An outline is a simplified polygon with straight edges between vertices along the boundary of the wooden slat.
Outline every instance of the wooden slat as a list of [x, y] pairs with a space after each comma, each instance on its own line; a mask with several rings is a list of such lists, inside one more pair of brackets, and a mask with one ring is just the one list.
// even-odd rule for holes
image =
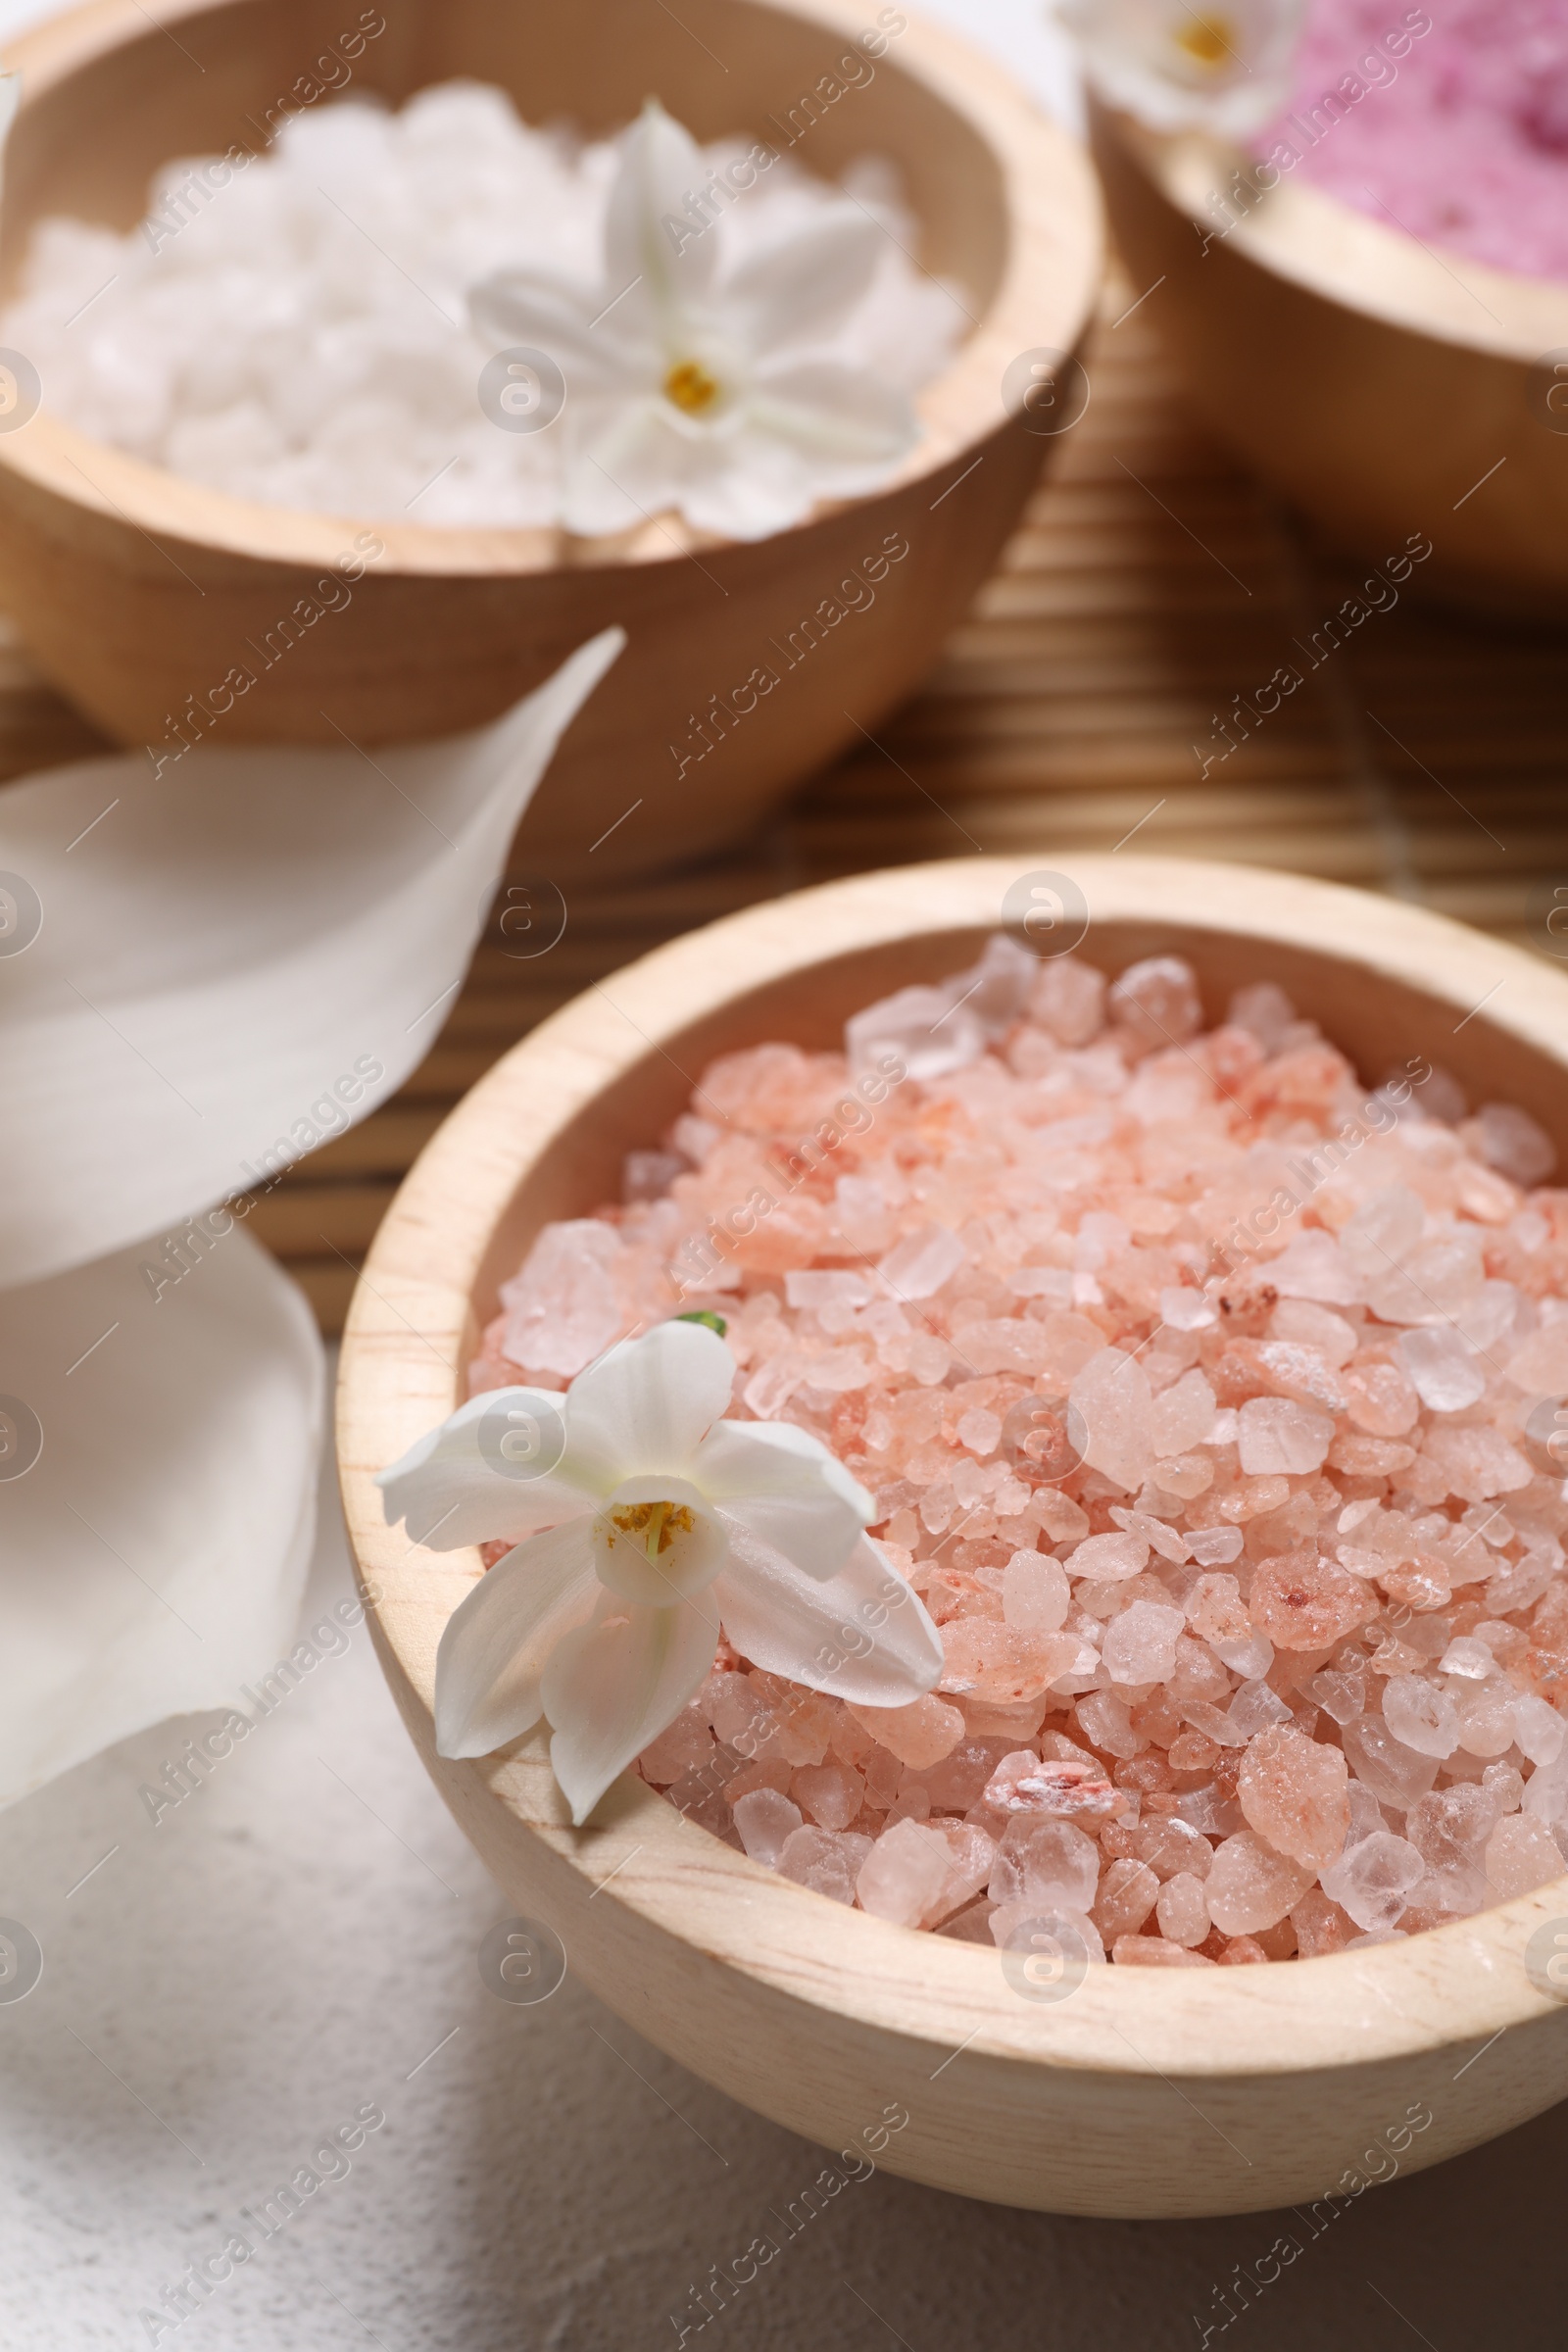
[[[452, 1103], [513, 1042], [563, 1002], [661, 941], [760, 898], [867, 867], [986, 851], [1057, 861], [1136, 836], [1139, 849], [1281, 866], [1413, 898], [1531, 946], [1531, 886], [1568, 871], [1568, 808], [1559, 779], [1568, 724], [1568, 672], [1556, 638], [1401, 600], [1312, 670], [1301, 649], [1358, 580], [1356, 566], [1316, 556], [1293, 522], [1191, 420], [1176, 373], [1142, 313], [1110, 331], [1134, 291], [1114, 282], [1088, 361], [1094, 397], [985, 587], [913, 699], [834, 770], [808, 783], [786, 812], [730, 857], [640, 884], [572, 892], [564, 935], [544, 956], [517, 960], [492, 931], [432, 1052], [393, 1102], [296, 1167], [256, 1209], [252, 1225], [299, 1278], [325, 1331], [340, 1329], [358, 1263], [400, 1177]], [[89, 756], [103, 747], [84, 721], [42, 686], [12, 644], [0, 642], [0, 776]], [[1201, 772], [1214, 718], [1288, 662], [1304, 671], [1302, 687], [1224, 760]], [[514, 879], [529, 876], [526, 823], [510, 860]]]

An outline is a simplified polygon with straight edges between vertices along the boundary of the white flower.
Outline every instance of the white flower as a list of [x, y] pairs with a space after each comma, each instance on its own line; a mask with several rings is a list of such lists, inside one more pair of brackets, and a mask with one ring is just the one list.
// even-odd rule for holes
[[1058, 15], [1079, 40], [1088, 76], [1102, 100], [1161, 131], [1200, 127], [1225, 138], [1242, 138], [1268, 122], [1289, 98], [1295, 50], [1304, 19], [1305, 0], [1061, 0]]
[[902, 1705], [933, 1688], [943, 1669], [942, 1642], [918, 1598], [864, 1535], [872, 1501], [820, 1442], [794, 1425], [725, 1421], [735, 1362], [713, 1330], [678, 1319], [612, 1349], [562, 1396], [521, 1387], [477, 1396], [380, 1476], [389, 1523], [407, 1517], [412, 1537], [441, 1550], [496, 1537], [527, 1538], [493, 1567], [453, 1614], [438, 1648], [435, 1699], [436, 1748], [448, 1758], [484, 1755], [549, 1719], [553, 1770], [580, 1825], [611, 1782], [679, 1712], [710, 1671], [721, 1628], [753, 1664], [858, 1704]]
[[822, 496], [853, 496], [881, 485], [917, 439], [915, 418], [905, 395], [832, 353], [832, 338], [876, 272], [884, 231], [849, 201], [726, 270], [724, 223], [700, 209], [707, 165], [690, 135], [652, 100], [628, 134], [608, 209], [603, 282], [589, 287], [527, 269], [498, 272], [473, 289], [469, 306], [476, 331], [499, 346], [542, 348], [565, 377], [563, 522], [582, 536], [617, 532], [675, 509], [694, 526], [736, 539], [758, 539], [801, 521]]

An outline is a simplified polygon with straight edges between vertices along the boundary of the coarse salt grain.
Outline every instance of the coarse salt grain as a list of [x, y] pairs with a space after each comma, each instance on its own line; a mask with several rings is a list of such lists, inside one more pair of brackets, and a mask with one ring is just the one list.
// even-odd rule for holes
[[[153, 177], [147, 220], [125, 234], [71, 218], [39, 222], [0, 331], [39, 368], [50, 408], [86, 433], [198, 483], [272, 506], [444, 526], [547, 527], [559, 521], [562, 498], [562, 431], [502, 429], [481, 407], [480, 380], [496, 347], [469, 323], [468, 295], [498, 271], [539, 270], [583, 287], [596, 281], [619, 144], [523, 124], [499, 87], [456, 80], [419, 91], [396, 112], [358, 95], [291, 115], [270, 146], [236, 169], [218, 158], [178, 158]], [[911, 392], [945, 367], [966, 321], [953, 295], [909, 258], [920, 242], [889, 163], [870, 156], [849, 166], [837, 189], [779, 155], [711, 224], [724, 254], [739, 265], [814, 221], [870, 215], [886, 232], [874, 276], [817, 355]], [[753, 147], [748, 137], [705, 148], [697, 179], [728, 176]]]
[[[873, 1534], [939, 1624], [947, 1660], [940, 1690], [897, 1710], [841, 1704], [721, 1653], [720, 1667], [639, 1766], [691, 1818], [831, 1899], [961, 1940], [1024, 1950], [1043, 1912], [1067, 1918], [1092, 1958], [1125, 1966], [1275, 1964], [1400, 1936], [1544, 1883], [1568, 1858], [1568, 1507], [1523, 1429], [1536, 1399], [1568, 1386], [1568, 1195], [1544, 1188], [1472, 1212], [1478, 1143], [1413, 1102], [1326, 1176], [1265, 1241], [1238, 1239], [1318, 1137], [1341, 1132], [1365, 1100], [1348, 1065], [1287, 1004], [1241, 993], [1227, 1022], [1203, 1035], [1190, 973], [1140, 970], [1120, 995], [1076, 958], [1054, 958], [1023, 985], [1006, 960], [966, 1049], [935, 1077], [903, 1079], [832, 1152], [805, 1152], [849, 1083], [845, 1058], [777, 1045], [722, 1056], [665, 1144], [662, 1188], [635, 1153], [623, 1205], [546, 1229], [485, 1336], [473, 1385], [562, 1380], [572, 1351], [710, 1300], [726, 1316], [742, 1416], [782, 1417], [820, 1437], [878, 1499]], [[1491, 1338], [1413, 1309], [1433, 1280], [1464, 1317], [1483, 1295]], [[759, 1192], [775, 1204], [715, 1255], [709, 1235]]]

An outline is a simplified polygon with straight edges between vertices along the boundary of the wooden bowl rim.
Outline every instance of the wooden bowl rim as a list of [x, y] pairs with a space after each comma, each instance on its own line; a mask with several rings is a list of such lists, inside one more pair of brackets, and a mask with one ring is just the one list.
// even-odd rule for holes
[[[916, 396], [921, 439], [883, 488], [855, 499], [820, 501], [803, 521], [760, 544], [783, 541], [826, 518], [934, 476], [1008, 423], [1000, 386], [1007, 363], [1027, 349], [1074, 350], [1088, 322], [1102, 265], [1102, 223], [1098, 185], [1082, 144], [1037, 110], [994, 63], [948, 29], [911, 14], [889, 62], [977, 134], [999, 165], [1007, 246], [994, 298], [945, 369]], [[753, 544], [691, 531], [673, 515], [616, 539], [574, 539], [556, 529], [427, 525], [270, 506], [199, 485], [99, 441], [41, 408], [22, 431], [0, 438], [0, 464], [74, 505], [199, 547], [282, 564], [328, 565], [348, 549], [347, 533], [371, 530], [384, 543], [376, 573], [493, 575], [623, 570], [683, 562], [691, 551], [724, 551]], [[156, 24], [136, 0], [85, 0], [83, 5], [22, 32], [0, 52], [5, 67], [23, 74], [23, 106], [119, 46], [166, 36], [165, 27], [232, 0], [169, 0]], [[862, 0], [734, 0], [733, 4], [805, 20], [848, 38], [864, 27]], [[656, 525], [668, 544], [649, 549]]]
[[[1406, 1941], [1285, 1965], [1217, 1972], [1100, 1968], [1060, 2006], [1037, 2006], [1013, 1993], [993, 1952], [850, 1911], [784, 1880], [692, 1825], [636, 1778], [621, 1776], [587, 1829], [571, 1830], [537, 1732], [502, 1755], [440, 1768], [466, 1813], [491, 1816], [493, 1840], [539, 1838], [634, 1926], [736, 1970], [765, 2007], [783, 1996], [950, 2055], [957, 2044], [996, 2059], [1106, 2073], [1195, 2078], [1293, 2074], [1477, 2043], [1561, 2006], [1532, 1985], [1521, 1955], [1532, 1931], [1568, 1910], [1568, 1879]], [[511, 1051], [457, 1106], [416, 1161], [382, 1223], [354, 1297], [342, 1348], [337, 1437], [347, 1523], [391, 1682], [428, 1758], [435, 1644], [447, 1616], [479, 1573], [478, 1552], [423, 1553], [385, 1526], [372, 1475], [460, 1400], [461, 1362], [476, 1268], [518, 1186], [569, 1121], [607, 1086], [719, 1004], [859, 949], [993, 925], [1020, 860], [980, 858], [873, 873], [758, 905], [662, 947], [568, 1004]], [[1326, 883], [1246, 867], [1114, 855], [1073, 860], [1096, 917], [1162, 925], [1214, 932], [1324, 954], [1469, 1011], [1504, 972], [1495, 1022], [1562, 1067], [1568, 1062], [1568, 976], [1428, 910]]]
[[[1235, 249], [1259, 266], [1310, 292], [1376, 319], [1449, 344], [1532, 364], [1553, 349], [1568, 348], [1568, 284], [1501, 270], [1459, 254], [1431, 249], [1397, 226], [1387, 226], [1306, 180], [1286, 175], [1220, 240], [1216, 250]], [[1216, 227], [1215, 218], [1204, 210], [1210, 191], [1223, 191], [1235, 171], [1250, 169], [1253, 159], [1237, 145], [1194, 131], [1163, 133], [1092, 100], [1095, 114], [1173, 207], [1206, 229]]]

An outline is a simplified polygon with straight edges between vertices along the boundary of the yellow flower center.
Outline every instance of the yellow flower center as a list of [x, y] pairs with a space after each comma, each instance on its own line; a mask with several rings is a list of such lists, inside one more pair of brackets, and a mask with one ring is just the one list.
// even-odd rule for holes
[[1221, 15], [1193, 13], [1186, 17], [1173, 35], [1178, 47], [1199, 64], [1213, 69], [1236, 57], [1240, 31], [1231, 18]]
[[671, 1547], [677, 1535], [692, 1533], [695, 1525], [690, 1507], [661, 1500], [617, 1506], [609, 1513], [608, 1546], [612, 1552], [618, 1539], [624, 1540], [653, 1562]]
[[672, 365], [665, 377], [662, 389], [667, 400], [684, 413], [693, 416], [701, 416], [719, 398], [721, 387], [700, 363], [694, 360], [686, 360]]

